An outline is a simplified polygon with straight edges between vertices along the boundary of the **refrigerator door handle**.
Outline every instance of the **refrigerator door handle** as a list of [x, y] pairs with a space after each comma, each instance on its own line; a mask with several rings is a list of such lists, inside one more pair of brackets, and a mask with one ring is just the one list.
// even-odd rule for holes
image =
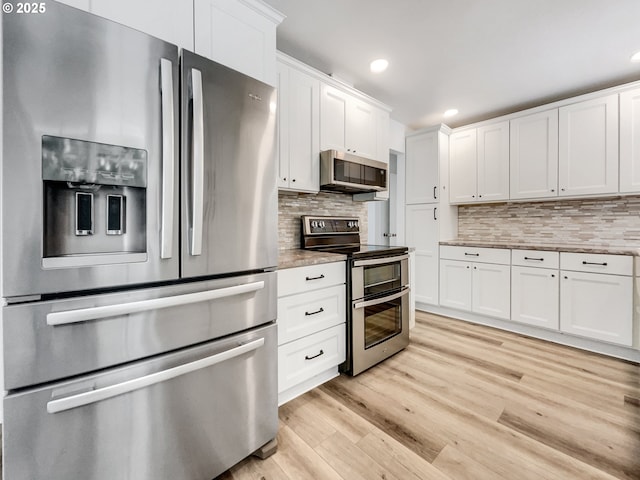
[[205, 358], [120, 383], [56, 400], [52, 400], [47, 403], [47, 412], [52, 414], [95, 403], [120, 395], [144, 388], [199, 370], [215, 365], [255, 350], [263, 346], [265, 342], [264, 337]]
[[73, 324], [88, 321], [146, 311], [197, 303], [253, 292], [263, 289], [265, 285], [264, 280], [251, 283], [187, 294], [131, 302], [127, 303], [48, 313], [46, 317], [47, 326], [55, 326]]
[[167, 259], [172, 257], [173, 250], [174, 186], [175, 173], [174, 168], [174, 136], [175, 132], [174, 109], [173, 65], [170, 60], [162, 58], [160, 63], [161, 85], [162, 127], [162, 176], [161, 209], [161, 235], [160, 258]]
[[192, 67], [191, 74], [193, 105], [192, 170], [192, 214], [191, 233], [190, 252], [192, 256], [201, 255], [202, 251], [203, 219], [204, 185], [204, 121], [202, 76], [201, 71]]

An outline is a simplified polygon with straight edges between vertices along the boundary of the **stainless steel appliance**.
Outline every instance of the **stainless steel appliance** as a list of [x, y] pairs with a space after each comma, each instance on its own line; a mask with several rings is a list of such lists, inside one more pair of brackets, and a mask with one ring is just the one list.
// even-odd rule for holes
[[351, 375], [356, 375], [405, 348], [409, 343], [409, 299], [408, 248], [400, 246], [362, 245], [360, 241], [359, 219], [350, 217], [302, 216], [302, 247], [311, 250], [341, 253], [348, 255], [347, 282], [347, 358], [340, 370]]
[[360, 193], [382, 191], [386, 191], [388, 187], [388, 165], [382, 162], [335, 150], [327, 150], [320, 153], [320, 188], [324, 190], [354, 193]]
[[274, 438], [277, 432], [276, 314], [277, 204], [275, 153], [275, 89], [190, 52], [128, 28], [56, 2], [47, 2], [46, 15], [3, 15], [2, 232], [2, 337], [4, 370], [3, 479], [211, 479]]

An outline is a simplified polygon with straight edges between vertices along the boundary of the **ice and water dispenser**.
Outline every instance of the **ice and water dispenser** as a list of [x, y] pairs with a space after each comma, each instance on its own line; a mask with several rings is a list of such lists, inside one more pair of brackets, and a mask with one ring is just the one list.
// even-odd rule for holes
[[85, 258], [77, 264], [103, 263], [110, 263], [107, 257], [100, 259], [95, 256], [109, 256], [126, 261], [127, 255], [136, 258], [146, 251], [146, 220], [147, 154], [145, 150], [51, 136], [42, 136], [42, 170], [44, 209], [43, 260], [49, 259], [51, 266], [56, 266], [55, 258], [64, 265], [75, 258]]

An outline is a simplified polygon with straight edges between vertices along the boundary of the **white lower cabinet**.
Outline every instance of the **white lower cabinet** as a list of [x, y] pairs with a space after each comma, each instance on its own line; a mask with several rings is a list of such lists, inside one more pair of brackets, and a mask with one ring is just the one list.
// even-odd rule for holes
[[448, 307], [456, 309], [470, 311], [471, 309], [472, 286], [471, 263], [467, 262], [452, 260], [440, 259], [440, 305], [444, 307]]
[[[592, 256], [568, 253], [561, 253], [561, 260], [560, 309], [560, 327], [563, 332], [632, 347], [633, 323], [633, 297], [632, 256], [602, 255]], [[564, 270], [566, 266], [584, 271]], [[593, 273], [594, 269], [604, 273]], [[617, 274], [607, 273], [608, 270]]]
[[437, 216], [438, 204], [417, 204], [406, 206], [406, 242], [408, 246], [415, 248], [415, 271], [416, 281], [412, 284], [416, 302], [438, 305], [438, 273], [439, 251], [439, 233]]
[[559, 326], [559, 270], [522, 266], [513, 266], [511, 270], [511, 276], [512, 320], [518, 322], [545, 328], [557, 330]]
[[345, 262], [330, 263], [286, 269], [278, 272], [278, 398], [280, 405], [314, 388], [339, 374], [338, 366], [346, 360], [346, 311]]

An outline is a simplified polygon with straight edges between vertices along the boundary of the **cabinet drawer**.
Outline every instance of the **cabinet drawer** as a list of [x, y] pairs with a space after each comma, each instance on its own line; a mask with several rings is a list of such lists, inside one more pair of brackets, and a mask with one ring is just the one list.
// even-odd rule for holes
[[512, 256], [511, 261], [512, 265], [521, 266], [528, 266], [544, 268], [559, 269], [559, 252], [531, 250], [512, 250]]
[[281, 297], [288, 295], [315, 290], [345, 283], [345, 262], [334, 262], [329, 263], [279, 270], [278, 273], [278, 296]]
[[346, 355], [346, 334], [345, 323], [339, 325], [278, 347], [278, 392], [282, 392], [323, 372], [344, 362]]
[[278, 345], [283, 344], [345, 322], [346, 316], [346, 293], [344, 284], [324, 289], [286, 297], [278, 299]]
[[511, 251], [508, 249], [490, 248], [468, 247], [444, 245], [440, 247], [440, 259], [463, 260], [477, 262], [492, 263], [509, 265], [511, 260]]
[[591, 254], [562, 252], [560, 255], [560, 264], [562, 270], [567, 270], [583, 272], [601, 273], [630, 276], [633, 274], [633, 257], [625, 255]]

